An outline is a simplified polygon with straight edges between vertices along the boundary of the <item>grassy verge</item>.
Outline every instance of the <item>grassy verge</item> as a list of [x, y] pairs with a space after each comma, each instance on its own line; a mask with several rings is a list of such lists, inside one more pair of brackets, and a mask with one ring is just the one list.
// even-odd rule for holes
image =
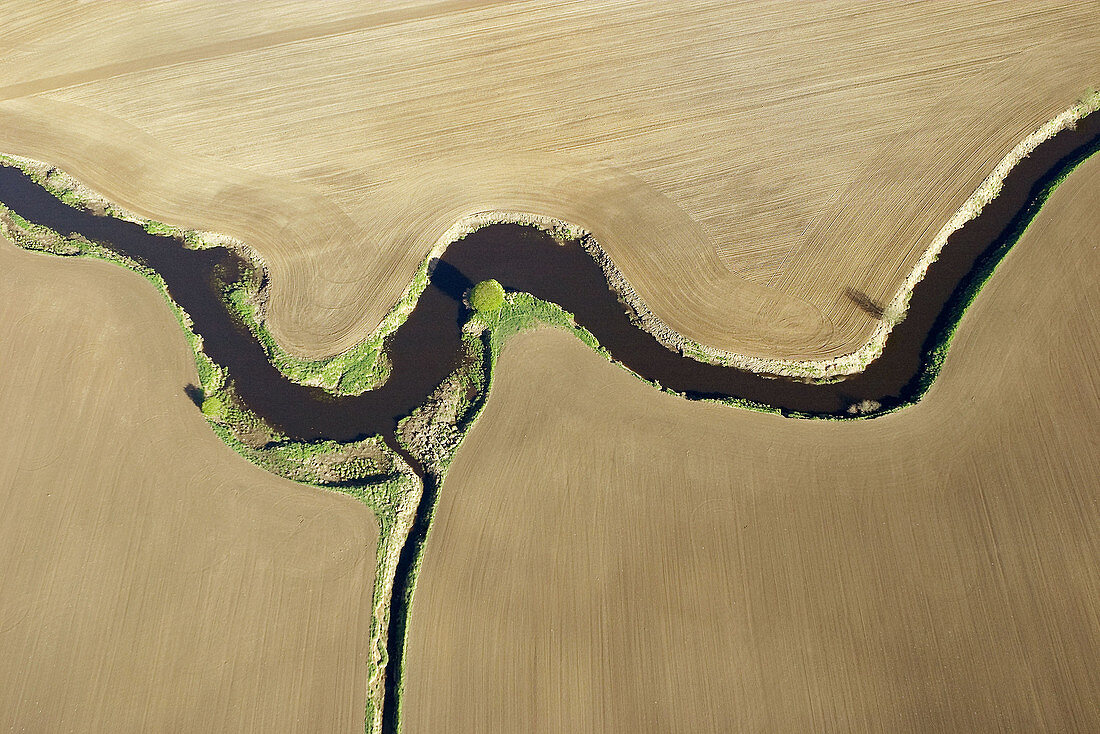
[[267, 327], [264, 313], [267, 295], [266, 271], [253, 255], [253, 262], [261, 276], [247, 276], [233, 284], [225, 291], [225, 300], [231, 312], [244, 324], [263, 347], [270, 362], [287, 378], [298, 383], [321, 388], [334, 395], [347, 396], [358, 395], [381, 384], [389, 374], [389, 365], [383, 350], [384, 340], [403, 323], [428, 283], [428, 269], [430, 258], [425, 258], [399, 300], [374, 331], [363, 340], [341, 353], [318, 360], [307, 360], [290, 354], [283, 349]]
[[[162, 277], [155, 271], [100, 244], [79, 236], [67, 237], [26, 220], [0, 203], [0, 230], [16, 244], [24, 248], [64, 256], [87, 257], [111, 262], [136, 272], [151, 282], [171, 309], [192, 350], [203, 398], [201, 410], [211, 427], [231, 449], [269, 472], [307, 485], [352, 496], [367, 505], [379, 520], [380, 530], [376, 558], [385, 559], [403, 544], [402, 512], [411, 497], [420, 497], [420, 481], [408, 466], [376, 436], [346, 444], [330, 441], [307, 442], [292, 440], [273, 429], [238, 400], [233, 385], [223, 368], [208, 357], [188, 315], [172, 298]], [[393, 566], [377, 562], [373, 591], [370, 678], [381, 681], [385, 665]]]
[[259, 341], [272, 364], [291, 381], [324, 389], [334, 395], [358, 395], [381, 384], [388, 375], [388, 366], [382, 348], [385, 338], [400, 326], [411, 311], [428, 281], [429, 256], [424, 259], [399, 300], [370, 335], [341, 353], [321, 359], [304, 359], [288, 353], [271, 334], [266, 322], [266, 309], [268, 281], [266, 264], [251, 247], [233, 238], [193, 229], [188, 229], [138, 216], [103, 199], [64, 172], [37, 161], [0, 154], [0, 161], [18, 167], [60, 200], [75, 208], [96, 210], [113, 217], [137, 223], [150, 234], [176, 239], [193, 249], [223, 246], [233, 249], [254, 267], [255, 273], [233, 284], [226, 292], [226, 301], [233, 313]]
[[[372, 622], [372, 681], [377, 680], [396, 644], [399, 654], [394, 683], [397, 706], [390, 714], [394, 728], [399, 726], [408, 620], [419, 570], [442, 484], [462, 442], [483, 410], [503, 346], [512, 335], [542, 325], [566, 329], [611, 362], [613, 357], [571, 315], [558, 306], [523, 293], [509, 293], [498, 312], [472, 314], [463, 338], [465, 351], [461, 366], [399, 428], [400, 443], [430, 474], [421, 494], [417, 478], [378, 436], [351, 444], [293, 441], [273, 430], [239, 403], [224, 370], [208, 358], [187, 314], [172, 300], [160, 275], [98, 244], [79, 237], [66, 238], [31, 223], [0, 205], [0, 228], [21, 246], [62, 255], [76, 255], [112, 261], [139, 273], [152, 282], [175, 313], [193, 351], [205, 401], [202, 408], [211, 426], [231, 448], [268, 471], [320, 488], [347, 493], [370, 506], [381, 525]], [[403, 322], [427, 284], [427, 258], [402, 297], [373, 335], [342, 355], [311, 362], [291, 357], [280, 348], [263, 323], [266, 271], [232, 284], [224, 294], [229, 307], [262, 343], [273, 363], [293, 381], [321, 386], [336, 394], [358, 394], [384, 379], [387, 370], [382, 351], [383, 339]], [[1096, 151], [1094, 147], [1070, 161], [1052, 177], [1014, 220], [1008, 232], [960, 284], [926, 343], [922, 364], [911, 391], [900, 404], [868, 414], [822, 416], [781, 409], [736, 398], [714, 401], [746, 409], [800, 418], [865, 419], [890, 413], [919, 401], [938, 376], [963, 313], [1057, 187], [1075, 167]], [[152, 234], [179, 237], [192, 247], [211, 246], [211, 236], [143, 219], [142, 224]], [[86, 205], [89, 199], [47, 174], [56, 196], [75, 206]], [[381, 725], [380, 698], [368, 696], [367, 722], [372, 730]], [[395, 590], [392, 581], [398, 563], [406, 563], [401, 590]], [[129, 219], [125, 212], [105, 206], [106, 212]], [[386, 635], [392, 613], [395, 625], [391, 640]], [[683, 397], [654, 381], [645, 380], [657, 388]], [[413, 517], [409, 502], [419, 502]]]
[[1015, 216], [1006, 231], [994, 246], [980, 258], [966, 278], [958, 287], [939, 318], [926, 343], [920, 370], [914, 381], [914, 393], [901, 405], [897, 406], [894, 410], [916, 403], [923, 397], [939, 375], [947, 356], [952, 340], [967, 309], [993, 275], [997, 267], [1013, 247], [1017, 244], [1056, 189], [1079, 165], [1100, 151], [1100, 144], [1093, 144], [1070, 159], [1047, 181], [1037, 190], [1028, 205]]
[[382, 351], [384, 335], [372, 336], [343, 353], [319, 360], [306, 360], [291, 355], [280, 346], [266, 326], [263, 309], [266, 286], [261, 277], [258, 284], [254, 272], [229, 285], [224, 293], [224, 300], [230, 312], [243, 324], [262, 346], [270, 362], [285, 376], [292, 381], [321, 388], [335, 395], [357, 395], [380, 384], [388, 376], [388, 367]]

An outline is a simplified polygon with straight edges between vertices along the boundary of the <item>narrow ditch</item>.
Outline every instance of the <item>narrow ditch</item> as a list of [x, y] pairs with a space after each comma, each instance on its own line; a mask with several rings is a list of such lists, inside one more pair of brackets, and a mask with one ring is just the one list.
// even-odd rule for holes
[[[868, 400], [887, 410], [916, 401], [927, 386], [934, 352], [946, 339], [973, 293], [1037, 212], [1052, 186], [1077, 164], [1100, 149], [1100, 115], [1091, 115], [1044, 143], [1010, 172], [999, 195], [977, 217], [953, 234], [912, 295], [907, 316], [892, 331], [882, 355], [862, 373], [832, 384], [811, 384], [702, 363], [672, 351], [634, 325], [597, 264], [578, 243], [563, 245], [531, 226], [489, 225], [450, 245], [431, 270], [429, 284], [406, 321], [384, 342], [392, 373], [383, 385], [360, 396], [340, 397], [289, 381], [269, 361], [261, 344], [232, 316], [223, 298], [226, 285], [249, 272], [252, 266], [228, 248], [186, 249], [179, 239], [147, 233], [140, 225], [66, 205], [16, 167], [0, 165], [0, 200], [22, 218], [63, 234], [80, 234], [148, 266], [164, 277], [171, 297], [189, 314], [209, 356], [228, 371], [239, 397], [250, 409], [293, 439], [351, 441], [378, 434], [422, 476], [425, 489], [397, 568], [391, 614], [384, 714], [387, 731], [395, 728], [412, 585], [439, 494], [438, 482], [396, 441], [396, 422], [416, 409], [458, 365], [462, 354], [461, 327], [467, 315], [461, 296], [475, 282], [494, 277], [510, 290], [527, 292], [569, 310], [617, 360], [645, 378], [692, 399], [746, 400], [794, 416], [847, 418], [849, 406]], [[882, 317], [879, 306], [856, 290], [846, 293], [872, 318]]]

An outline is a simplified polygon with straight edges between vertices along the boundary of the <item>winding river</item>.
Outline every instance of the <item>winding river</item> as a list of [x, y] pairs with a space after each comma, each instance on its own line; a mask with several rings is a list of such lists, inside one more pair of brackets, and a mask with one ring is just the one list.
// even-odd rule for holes
[[[562, 246], [534, 227], [492, 224], [452, 244], [434, 265], [429, 284], [405, 323], [389, 337], [384, 345], [393, 370], [384, 385], [359, 396], [341, 397], [291, 382], [270, 363], [261, 345], [235, 320], [223, 303], [223, 287], [250, 266], [229, 249], [186, 250], [177, 239], [149, 234], [138, 224], [81, 210], [65, 204], [13, 166], [0, 166], [0, 200], [23, 218], [62, 233], [78, 233], [148, 265], [163, 276], [171, 296], [189, 314], [210, 358], [227, 369], [241, 398], [253, 410], [292, 438], [346, 441], [375, 434], [392, 437], [396, 420], [413, 411], [458, 364], [464, 311], [461, 294], [474, 282], [494, 277], [510, 290], [526, 291], [569, 310], [617, 360], [644, 377], [691, 398], [740, 398], [795, 414], [843, 417], [851, 404], [870, 399], [887, 409], [913, 400], [924, 358], [944, 324], [952, 295], [963, 287], [982, 254], [995, 250], [1033, 216], [1041, 189], [1100, 146], [1100, 115], [1093, 115], [1044, 143], [1012, 170], [1001, 193], [976, 218], [952, 235], [940, 256], [914, 291], [906, 318], [892, 330], [883, 353], [864, 372], [833, 384], [808, 384], [700, 362], [672, 351], [634, 325], [596, 262], [578, 245]], [[875, 305], [864, 304], [871, 319]]]
[[[269, 362], [263, 348], [226, 308], [222, 296], [225, 287], [252, 267], [228, 248], [186, 249], [178, 239], [149, 234], [139, 225], [66, 205], [14, 166], [0, 165], [0, 201], [25, 219], [64, 234], [81, 234], [149, 266], [163, 277], [172, 298], [189, 314], [209, 356], [228, 371], [240, 398], [248, 407], [294, 439], [347, 441], [380, 434], [394, 447], [396, 421], [412, 412], [458, 365], [461, 355], [461, 327], [467, 316], [461, 296], [476, 281], [494, 277], [508, 289], [528, 292], [569, 310], [621, 364], [689, 398], [738, 398], [799, 415], [847, 417], [851, 404], [870, 400], [887, 409], [917, 400], [930, 353], [958, 317], [958, 305], [980, 277], [1004, 253], [1037, 210], [1049, 185], [1100, 147], [1100, 115], [1091, 115], [1045, 142], [1011, 171], [1001, 192], [977, 217], [951, 236], [940, 256], [914, 291], [906, 318], [893, 329], [882, 355], [862, 373], [832, 384], [812, 384], [766, 377], [732, 368], [705, 364], [671, 351], [633, 323], [596, 262], [577, 244], [562, 246], [535, 227], [492, 224], [450, 245], [432, 269], [429, 284], [405, 323], [386, 340], [385, 349], [393, 369], [383, 386], [359, 396], [339, 397], [289, 381]], [[386, 715], [392, 717], [407, 613], [403, 600], [427, 531], [438, 488], [434, 477], [425, 477], [425, 493], [395, 578]], [[876, 305], [851, 292], [872, 319], [876, 317]]]

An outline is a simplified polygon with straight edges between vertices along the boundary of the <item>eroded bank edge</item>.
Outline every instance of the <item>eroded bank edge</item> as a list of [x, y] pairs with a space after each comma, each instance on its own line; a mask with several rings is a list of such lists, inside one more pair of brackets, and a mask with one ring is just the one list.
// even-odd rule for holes
[[[743, 354], [703, 344], [673, 329], [651, 310], [620, 270], [592, 232], [580, 226], [554, 217], [518, 210], [488, 210], [467, 215], [450, 227], [437, 241], [425, 262], [441, 256], [450, 244], [484, 227], [496, 224], [517, 224], [537, 227], [560, 241], [577, 240], [602, 269], [610, 287], [631, 310], [634, 322], [667, 347], [702, 362], [733, 367], [765, 376], [785, 377], [811, 382], [833, 381], [861, 372], [880, 355], [893, 328], [904, 319], [914, 290], [938, 257], [952, 234], [977, 217], [1000, 192], [1005, 180], [1017, 164], [1043, 143], [1100, 109], [1100, 91], [1089, 89], [1078, 101], [1019, 142], [996, 166], [933, 238], [894, 295], [883, 308], [883, 315], [866, 341], [853, 352], [828, 359], [800, 360], [761, 357]], [[736, 401], [739, 406], [769, 412], [768, 407], [745, 401]], [[427, 278], [423, 263], [417, 277]], [[417, 295], [425, 286], [420, 283]]]
[[[205, 353], [202, 337], [194, 330], [192, 319], [169, 294], [166, 283], [158, 273], [135, 260], [77, 234], [67, 236], [28, 221], [0, 202], [0, 232], [21, 248], [52, 254], [104, 260], [126, 268], [149, 280], [171, 309], [192, 351], [203, 396], [202, 413], [215, 433], [235, 452], [273, 474], [317, 488], [347, 494], [369, 506], [380, 524], [372, 602], [366, 721], [369, 732], [382, 731], [394, 578], [410, 530], [416, 521], [424, 486], [410, 466], [386, 447], [378, 436], [344, 445], [334, 441], [296, 442], [277, 432], [237, 400], [225, 370]], [[460, 428], [448, 431], [449, 439], [441, 441], [432, 432], [414, 450], [440, 483], [461, 443], [479, 415], [489, 390], [488, 369], [484, 371]], [[525, 294], [510, 294], [507, 308], [493, 319], [491, 324], [514, 324], [513, 332], [540, 323], [568, 324], [585, 342], [610, 358], [593, 337], [560, 308]], [[478, 323], [476, 316], [463, 341], [481, 343], [480, 333], [490, 331], [490, 323]], [[492, 343], [493, 362], [499, 354], [502, 337]], [[406, 315], [395, 309], [396, 329]], [[411, 585], [401, 607], [406, 609], [412, 593]], [[67, 201], [75, 206], [86, 206], [86, 199]], [[156, 228], [156, 223], [140, 220], [145, 229]], [[425, 402], [429, 406], [445, 384]], [[417, 569], [421, 554], [417, 544]], [[54, 186], [49, 190], [62, 199]], [[520, 304], [520, 315], [512, 304]], [[415, 418], [423, 406], [410, 415]]]
[[0, 233], [22, 248], [64, 256], [75, 256], [107, 261], [132, 270], [151, 282], [172, 311], [192, 351], [205, 400], [202, 406], [205, 420], [226, 445], [251, 462], [276, 475], [317, 488], [347, 494], [369, 506], [379, 524], [379, 539], [375, 550], [376, 570], [373, 584], [368, 668], [367, 721], [380, 717], [384, 690], [389, 620], [394, 576], [406, 535], [413, 522], [422, 489], [421, 482], [411, 468], [375, 437], [343, 445], [333, 441], [306, 442], [289, 440], [273, 430], [234, 399], [225, 371], [204, 352], [202, 337], [194, 331], [192, 319], [170, 296], [163, 278], [153, 270], [98, 243], [79, 236], [66, 237], [22, 218], [0, 202]]
[[992, 247], [980, 257], [963, 280], [959, 284], [942, 310], [926, 340], [921, 356], [920, 368], [914, 379], [914, 390], [906, 400], [889, 410], [882, 411], [879, 415], [895, 412], [918, 402], [923, 398], [940, 374], [951, 345], [966, 312], [1008, 254], [1024, 235], [1057, 189], [1079, 166], [1099, 153], [1100, 147], [1093, 145], [1065, 162], [1061, 170], [1042, 186], [1010, 223], [1006, 232], [1002, 234]]
[[[438, 501], [438, 487], [442, 485], [458, 447], [482, 410], [491, 390], [496, 363], [503, 344], [511, 334], [541, 325], [565, 328], [609, 361], [662, 391], [682, 397], [686, 396], [639, 375], [615, 360], [588, 330], [576, 323], [570, 314], [558, 306], [525, 293], [510, 293], [507, 307], [498, 322], [482, 326], [491, 337], [488, 351], [486, 387], [476, 414], [447, 458], [435, 471], [436, 490], [424, 494], [417, 521], [420, 530], [411, 532], [408, 542], [412, 557], [400, 596], [395, 596], [393, 614], [400, 637], [390, 642], [400, 645], [396, 655], [391, 653], [392, 668], [387, 673], [392, 679], [386, 684], [393, 687], [392, 702], [396, 710], [387, 710], [387, 731], [399, 732], [402, 714], [405, 659], [408, 641], [408, 625], [416, 583]], [[843, 420], [864, 420], [877, 418], [913, 405], [923, 398], [940, 373], [953, 338], [966, 311], [1007, 254], [1020, 239], [1058, 186], [1083, 162], [1097, 153], [1094, 146], [1064, 163], [1060, 171], [1041, 188], [1012, 220], [993, 248], [981, 256], [965, 279], [959, 283], [939, 316], [922, 349], [920, 368], [911, 384], [915, 387], [899, 404], [886, 410], [873, 409], [868, 415], [855, 410], [846, 415], [822, 415], [784, 410], [768, 405], [737, 398], [702, 400], [759, 412], [805, 419]], [[486, 223], [497, 223], [496, 218], [486, 218]]]
[[[1017, 164], [1043, 143], [1100, 109], [1100, 91], [1090, 89], [1074, 104], [1019, 142], [996, 166], [934, 237], [896, 292], [883, 309], [884, 315], [863, 345], [849, 354], [822, 360], [796, 360], [751, 356], [702, 344], [673, 329], [651, 310], [622, 273], [592, 233], [580, 226], [549, 216], [513, 210], [489, 210], [468, 215], [457, 222], [439, 238], [428, 259], [440, 256], [452, 242], [483, 227], [494, 224], [517, 224], [535, 226], [558, 239], [577, 240], [601, 267], [610, 286], [631, 309], [634, 322], [669, 348], [703, 362], [728, 366], [763, 375], [787, 377], [813, 382], [828, 381], [859, 373], [881, 354], [892, 329], [904, 319], [913, 292], [952, 235], [977, 216], [1000, 193], [1005, 180]], [[738, 400], [742, 407], [768, 411], [768, 407]]]
[[464, 216], [441, 235], [421, 263], [401, 297], [372, 332], [347, 350], [323, 359], [307, 360], [288, 353], [271, 334], [266, 319], [269, 284], [267, 264], [255, 249], [233, 237], [208, 231], [182, 228], [138, 216], [110, 202], [68, 174], [41, 161], [19, 156], [0, 154], [0, 158], [18, 166], [67, 204], [100, 210], [118, 218], [138, 223], [151, 233], [177, 237], [193, 248], [224, 246], [236, 251], [262, 273], [261, 283], [254, 289], [240, 289], [230, 294], [232, 308], [263, 346], [272, 364], [292, 382], [321, 388], [334, 395], [358, 395], [378, 385], [386, 376], [388, 367], [382, 347], [384, 340], [403, 323], [427, 284], [430, 261], [441, 256], [450, 244], [479, 229], [494, 224], [516, 224], [534, 226], [561, 240], [578, 240], [601, 267], [610, 286], [631, 309], [637, 324], [666, 346], [700, 361], [729, 366], [763, 375], [781, 376], [810, 381], [828, 381], [860, 372], [881, 354], [891, 330], [904, 318], [911, 295], [952, 234], [980, 214], [984, 207], [997, 196], [1011, 170], [1038, 146], [1100, 108], [1100, 91], [1089, 90], [1080, 100], [1022, 140], [1002, 160], [932, 239], [912, 270], [883, 309], [884, 315], [863, 345], [849, 354], [823, 360], [792, 360], [746, 355], [702, 344], [671, 328], [647, 306], [591, 232], [581, 227], [550, 216], [511, 210], [488, 210]]
[[977, 216], [999, 194], [1008, 175], [1018, 164], [1041, 144], [1066, 129], [1071, 129], [1086, 116], [1100, 110], [1100, 91], [1090, 89], [1075, 104], [1052, 119], [1018, 143], [998, 164], [934, 237], [894, 295], [883, 308], [883, 316], [865, 343], [851, 353], [828, 359], [814, 360], [794, 360], [756, 357], [720, 349], [697, 342], [674, 330], [649, 309], [608, 255], [590, 235], [584, 239], [585, 246], [603, 269], [611, 286], [635, 312], [638, 323], [666, 346], [700, 361], [729, 366], [759, 374], [788, 377], [809, 381], [828, 381], [859, 373], [881, 354], [891, 330], [904, 319], [913, 291], [937, 258], [951, 235]]
[[[394, 579], [406, 536], [425, 508], [418, 509], [422, 487], [411, 471], [398, 471], [365, 486], [333, 486], [331, 478], [302, 476], [309, 459], [336, 456], [344, 446], [333, 442], [287, 442], [279, 453], [259, 452], [228, 429], [226, 417], [206, 415], [212, 427], [232, 449], [271, 472], [310, 485], [355, 496], [374, 510], [381, 526], [373, 602], [367, 721], [371, 731], [380, 731], [384, 712], [382, 704], [387, 672], [387, 634], [394, 607], [401, 607], [402, 629], [407, 629], [407, 618], [435, 502], [434, 496], [428, 507], [423, 537], [415, 542], [414, 562], [401, 600], [393, 599]], [[148, 278], [171, 307], [192, 348], [201, 382], [215, 394], [224, 386], [224, 373], [203, 351], [201, 337], [193, 331], [190, 318], [169, 295], [159, 274], [94, 242], [78, 237], [66, 238], [26, 221], [0, 204], [0, 226], [17, 244], [60, 254], [92, 257], [118, 263]], [[1018, 220], [1013, 233], [1002, 241], [995, 252], [983, 258], [952, 299], [930, 348], [925, 350], [918, 393], [894, 410], [916, 402], [934, 381], [962, 315], [1005, 254], [1020, 237], [1054, 189], [1086, 156], [1080, 157], [1049, 183]], [[502, 343], [511, 334], [542, 323], [567, 328], [609, 360], [614, 361], [589, 332], [578, 325], [559, 307], [525, 294], [511, 294], [499, 325], [481, 325], [490, 336], [488, 375], [476, 410], [454, 441], [444, 450], [445, 460], [435, 468], [440, 485], [455, 453], [479, 414], [491, 387], [493, 369]], [[562, 239], [580, 239], [594, 256], [603, 252], [587, 232], [547, 217], [511, 212], [485, 212], [465, 218], [441, 238], [440, 253], [449, 243], [492, 223], [517, 223], [534, 225]], [[435, 251], [422, 263], [422, 283], [412, 282], [402, 301], [389, 315], [392, 331], [404, 321], [427, 282], [427, 266]], [[748, 409], [805, 418], [821, 416], [781, 411], [773, 407], [734, 398], [716, 401]], [[196, 246], [191, 232], [130, 216], [150, 232], [182, 235], [189, 245]], [[405, 634], [400, 635], [401, 661], [395, 670], [398, 695], [403, 685], [403, 654], [407, 640]], [[225, 246], [230, 239], [204, 232], [200, 246]], [[55, 185], [47, 188], [64, 201], [65, 196], [57, 191], [57, 171], [37, 161]], [[84, 207], [88, 200], [69, 197], [68, 203]], [[101, 200], [105, 213], [112, 214], [120, 210]], [[25, 169], [22, 158], [1, 156]], [[645, 380], [659, 389], [679, 395], [655, 382]], [[54, 247], [42, 247], [43, 239], [53, 239]]]

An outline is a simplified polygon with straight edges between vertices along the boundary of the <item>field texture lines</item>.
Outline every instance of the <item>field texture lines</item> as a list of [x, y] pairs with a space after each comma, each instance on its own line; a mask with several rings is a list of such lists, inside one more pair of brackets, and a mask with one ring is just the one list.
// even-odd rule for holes
[[399, 3], [371, 9], [352, 2], [304, 6], [273, 3], [138, 6], [91, 4], [76, 9], [44, 2], [7, 20], [13, 50], [0, 63], [0, 149], [54, 162], [120, 204], [159, 220], [231, 234], [256, 245], [273, 268], [272, 329], [284, 347], [302, 357], [331, 356], [372, 332], [438, 239], [462, 217], [490, 209], [550, 215], [592, 231], [655, 313], [677, 331], [721, 350], [766, 358], [829, 359], [858, 349], [878, 326], [846, 295], [852, 288], [881, 303], [891, 300], [942, 227], [1015, 144], [1066, 108], [1097, 80], [1100, 13], [1086, 3], [815, 4], [793, 3]]
[[[620, 368], [562, 308], [518, 292], [486, 305], [465, 325], [454, 370], [395, 431], [339, 444], [285, 435], [245, 408], [183, 313], [165, 307], [165, 279], [87, 239], [53, 237], [0, 207], [5, 230], [21, 246], [115, 260], [153, 281], [101, 262], [24, 252], [0, 237], [0, 569], [0, 692], [0, 728], [51, 731], [383, 731], [383, 712], [405, 732], [872, 731], [1099, 731], [1100, 649], [1096, 468], [1100, 463], [1100, 333], [1094, 328], [1100, 162], [1095, 155], [1061, 183], [961, 321], [925, 344], [923, 392], [869, 408], [875, 420], [796, 421], [662, 393]], [[0, 151], [91, 211], [133, 218], [149, 232], [234, 247], [258, 268], [211, 297], [236, 317], [287, 379], [349, 397], [385, 380], [382, 338], [405, 320], [448, 244], [488, 223], [526, 222], [586, 249], [648, 328], [675, 351], [759, 372], [822, 379], [863, 370], [904, 312], [910, 292], [949, 235], [994, 196], [1005, 173], [1037, 145], [1100, 106], [1100, 8], [1054, 0], [913, 2], [437, 0], [124, 4], [44, 0], [5, 7], [0, 43]], [[848, 399], [811, 417], [860, 418]]]
[[140, 278], [111, 264], [31, 254], [0, 240], [0, 267], [6, 278], [0, 293], [0, 403], [4, 417], [0, 431], [0, 586], [0, 727], [17, 731], [198, 731], [255, 730], [361, 732], [367, 687], [368, 646], [378, 525], [368, 509], [354, 500], [279, 478], [237, 456], [216, 436], [183, 389], [197, 380], [191, 349], [161, 297]]
[[1096, 705], [1100, 589], [1094, 572], [1100, 553], [1093, 520], [1100, 510], [1094, 467], [1100, 463], [1094, 432], [1100, 421], [1100, 337], [1094, 325], [1100, 160], [1092, 159], [1062, 184], [964, 318], [940, 377], [920, 404], [874, 421], [811, 423], [681, 401], [648, 389], [559, 331], [538, 331], [516, 337], [503, 353], [491, 398], [448, 475], [424, 559], [410, 625], [404, 717], [409, 731], [813, 731], [1090, 731], [1100, 726]]

